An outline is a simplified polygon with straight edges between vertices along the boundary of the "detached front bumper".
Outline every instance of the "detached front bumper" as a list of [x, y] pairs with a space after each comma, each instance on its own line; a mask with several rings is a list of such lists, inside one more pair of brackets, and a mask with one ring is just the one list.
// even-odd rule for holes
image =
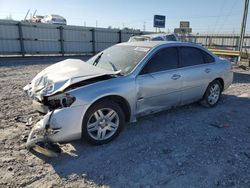
[[50, 112], [46, 114], [43, 119], [42, 119], [38, 122], [36, 124], [31, 131], [29, 135], [26, 144], [26, 146], [29, 150], [29, 148], [33, 148], [37, 143], [42, 142], [49, 142], [50, 140], [50, 136], [59, 132], [60, 130], [59, 128], [55, 130], [49, 129], [49, 125], [51, 117], [53, 114], [53, 112]]
[[83, 105], [79, 106], [76, 106], [58, 109], [49, 112], [34, 126], [29, 135], [26, 144], [26, 148], [30, 148], [34, 147], [37, 143], [42, 142], [65, 142], [74, 140], [79, 139], [81, 138], [82, 126], [82, 121], [87, 108], [87, 106]]

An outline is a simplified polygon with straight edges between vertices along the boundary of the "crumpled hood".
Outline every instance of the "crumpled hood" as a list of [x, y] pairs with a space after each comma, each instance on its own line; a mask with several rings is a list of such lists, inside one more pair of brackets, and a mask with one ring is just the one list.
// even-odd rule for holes
[[37, 75], [34, 79], [34, 80], [42, 76], [46, 76], [51, 80], [55, 81], [54, 82], [71, 79], [72, 81], [77, 78], [82, 77], [81, 80], [84, 79], [85, 81], [84, 77], [87, 79], [93, 77], [106, 74], [115, 74], [113, 73], [115, 72], [102, 69], [99, 68], [89, 64], [79, 59], [69, 59], [62, 61], [52, 65], [44, 69], [44, 70], [37, 74]]
[[[116, 74], [116, 72], [103, 69], [97, 67], [87, 63], [79, 59], [67, 59], [65, 60], [57, 63], [50, 66], [46, 68], [35, 76], [35, 77], [31, 82], [31, 83], [24, 87], [24, 89], [28, 94], [28, 95], [32, 97], [40, 92], [40, 95], [43, 89], [38, 89], [36, 85], [36, 84], [41, 78], [45, 78], [50, 81], [52, 81], [54, 86], [53, 91], [48, 95], [51, 95], [59, 91], [63, 90], [69, 86], [75, 83], [99, 76], [111, 74]], [[43, 92], [43, 95], [46, 96], [47, 94]]]

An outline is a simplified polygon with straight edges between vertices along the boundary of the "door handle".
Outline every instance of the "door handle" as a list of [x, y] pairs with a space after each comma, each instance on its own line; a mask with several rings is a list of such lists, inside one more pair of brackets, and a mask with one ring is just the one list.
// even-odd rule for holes
[[211, 71], [211, 69], [210, 68], [206, 68], [204, 71], [207, 73], [210, 73]]
[[171, 78], [171, 79], [176, 80], [180, 78], [181, 76], [177, 74], [174, 74]]

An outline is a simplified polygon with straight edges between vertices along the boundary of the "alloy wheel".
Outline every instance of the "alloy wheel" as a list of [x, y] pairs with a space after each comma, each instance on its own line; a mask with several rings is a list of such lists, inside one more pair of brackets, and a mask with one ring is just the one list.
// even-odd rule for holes
[[98, 140], [106, 140], [113, 136], [117, 130], [119, 126], [119, 117], [116, 111], [110, 108], [101, 108], [103, 109], [99, 109], [92, 114], [88, 120], [87, 125], [87, 129], [88, 133], [93, 139]]
[[214, 83], [210, 88], [208, 97], [208, 101], [210, 105], [214, 105], [219, 99], [221, 90], [219, 85], [216, 83]]

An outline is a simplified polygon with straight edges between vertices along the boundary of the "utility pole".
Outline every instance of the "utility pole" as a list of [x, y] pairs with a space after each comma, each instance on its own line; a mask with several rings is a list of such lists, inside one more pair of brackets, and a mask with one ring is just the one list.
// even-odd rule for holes
[[239, 55], [238, 61], [242, 60], [241, 59], [243, 45], [245, 34], [246, 27], [247, 17], [248, 12], [249, 0], [245, 0], [244, 6], [244, 10], [243, 17], [241, 25], [241, 31], [240, 36], [239, 45], [240, 57]]
[[145, 33], [146, 29], [146, 22], [144, 22], [143, 25], [143, 30]]

